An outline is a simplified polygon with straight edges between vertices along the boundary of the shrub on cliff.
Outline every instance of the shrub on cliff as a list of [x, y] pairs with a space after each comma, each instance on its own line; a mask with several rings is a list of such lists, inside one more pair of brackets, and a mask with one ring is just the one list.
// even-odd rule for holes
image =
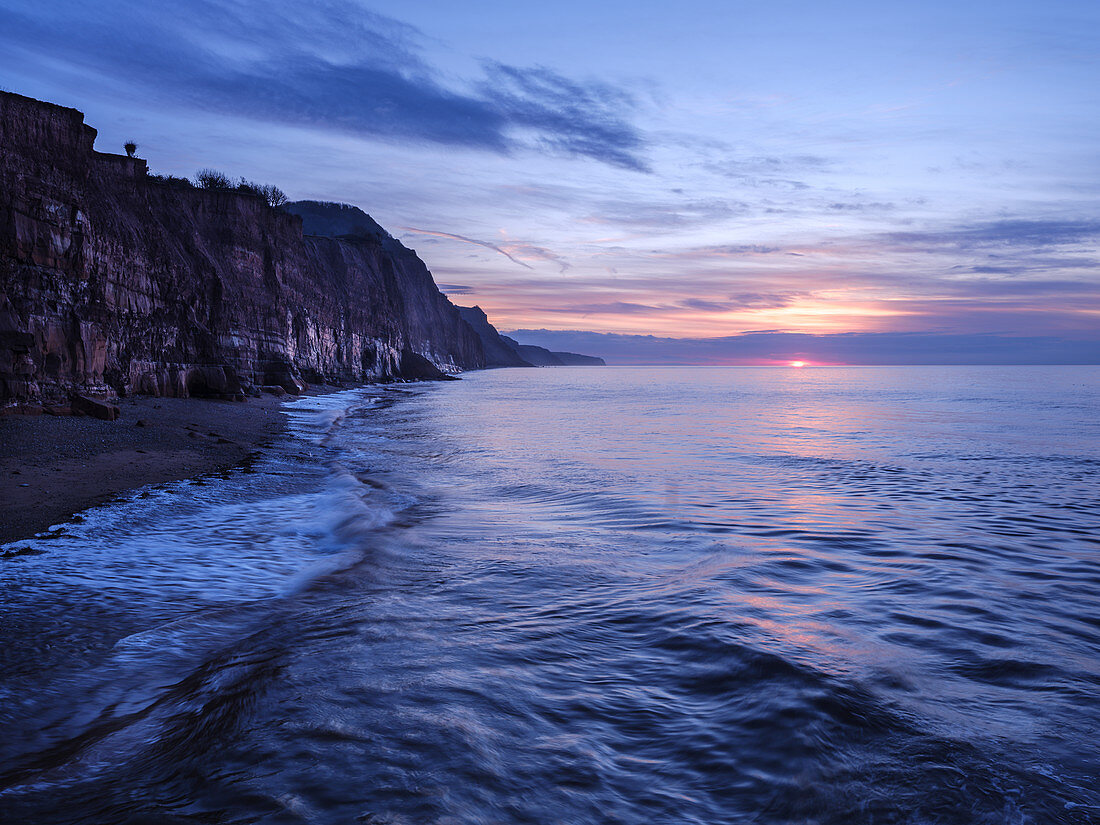
[[212, 189], [229, 190], [234, 188], [233, 184], [225, 174], [213, 169], [206, 168], [201, 170], [196, 174], [195, 181], [196, 185], [200, 188], [207, 189]]
[[148, 174], [147, 180], [166, 185], [172, 186], [178, 188], [194, 188], [192, 181], [186, 178], [170, 175]]
[[214, 190], [229, 190], [263, 199], [271, 208], [277, 208], [288, 202], [288, 198], [282, 190], [271, 184], [260, 184], [241, 177], [235, 184], [224, 174], [212, 169], [203, 169], [196, 174], [195, 185], [200, 188]]
[[235, 187], [238, 192], [258, 197], [263, 197], [260, 185], [254, 183], [246, 180], [245, 178], [241, 177]]
[[138, 146], [135, 142], [131, 140], [124, 144], [124, 149], [128, 157], [134, 158]]
[[247, 180], [242, 177], [236, 187], [238, 191], [259, 197], [265, 200], [269, 206], [275, 208], [287, 203], [288, 199], [281, 189], [271, 184], [261, 184]]
[[288, 198], [284, 192], [276, 186], [269, 184], [264, 184], [259, 186], [260, 193], [267, 201], [269, 206], [276, 208], [288, 203]]

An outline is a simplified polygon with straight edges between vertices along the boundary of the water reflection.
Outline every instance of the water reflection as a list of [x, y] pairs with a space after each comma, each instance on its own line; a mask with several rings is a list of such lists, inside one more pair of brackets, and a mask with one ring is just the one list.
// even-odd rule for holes
[[1095, 736], [1100, 730], [1100, 621], [1096, 613], [1100, 379], [1098, 370], [952, 369], [511, 370], [471, 375], [458, 384], [373, 389], [322, 402], [299, 416], [300, 442], [274, 451], [255, 473], [199, 488], [183, 485], [108, 509], [4, 567], [5, 700], [0, 809], [11, 821], [440, 822], [1090, 822], [1100, 817]]

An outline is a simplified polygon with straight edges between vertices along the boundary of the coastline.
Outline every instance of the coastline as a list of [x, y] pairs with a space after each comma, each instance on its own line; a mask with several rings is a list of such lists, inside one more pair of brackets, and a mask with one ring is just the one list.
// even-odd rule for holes
[[[283, 402], [295, 398], [266, 395], [243, 403], [204, 399], [144, 397], [118, 399], [121, 417], [112, 423], [85, 416], [0, 416], [0, 544], [28, 538], [129, 490], [241, 467], [263, 445], [285, 433], [287, 422]], [[322, 394], [332, 389], [317, 387], [307, 395]]]

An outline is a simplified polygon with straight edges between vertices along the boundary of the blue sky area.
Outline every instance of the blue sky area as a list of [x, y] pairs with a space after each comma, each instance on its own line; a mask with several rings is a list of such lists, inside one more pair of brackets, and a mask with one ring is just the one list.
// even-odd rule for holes
[[131, 138], [154, 171], [189, 176], [203, 166], [281, 186], [290, 196], [358, 204], [423, 257], [453, 301], [482, 306], [499, 327], [567, 349], [621, 351], [640, 358], [759, 363], [798, 357], [826, 364], [921, 358], [925, 360], [1100, 362], [1100, 2], [558, 2], [227, 2], [0, 2], [0, 87], [83, 110], [100, 133], [98, 149], [116, 152]]

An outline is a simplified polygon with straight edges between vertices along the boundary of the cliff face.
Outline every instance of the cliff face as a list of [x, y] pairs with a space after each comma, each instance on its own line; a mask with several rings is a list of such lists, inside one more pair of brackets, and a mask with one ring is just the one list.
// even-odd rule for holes
[[368, 214], [355, 206], [339, 203], [308, 201], [296, 201], [286, 204], [285, 210], [297, 215], [302, 219], [303, 231], [309, 235], [333, 237], [372, 238], [392, 247], [404, 249], [391, 235]]
[[484, 311], [478, 306], [472, 307], [458, 307], [461, 316], [480, 337], [485, 353], [487, 367], [530, 367], [534, 365], [520, 356], [515, 344], [504, 337], [490, 324]]
[[269, 208], [261, 198], [235, 192], [181, 188], [147, 177], [144, 160], [94, 152], [95, 130], [85, 125], [80, 112], [0, 92], [0, 400], [61, 401], [74, 391], [110, 394], [136, 392], [176, 396], [239, 393], [243, 385], [279, 384], [294, 392], [303, 380], [367, 380], [449, 373], [485, 366], [481, 342], [435, 285], [423, 262], [411, 251], [377, 237], [336, 238], [303, 236], [300, 217]]
[[499, 336], [523, 358], [535, 366], [606, 366], [604, 359], [600, 357], [560, 351], [552, 351], [536, 345], [525, 345], [508, 336]]
[[480, 337], [485, 354], [486, 367], [605, 366], [604, 360], [599, 357], [566, 352], [551, 351], [542, 347], [522, 344], [507, 336], [501, 335], [489, 321], [483, 310], [479, 306], [465, 307], [457, 307], [461, 316]]

